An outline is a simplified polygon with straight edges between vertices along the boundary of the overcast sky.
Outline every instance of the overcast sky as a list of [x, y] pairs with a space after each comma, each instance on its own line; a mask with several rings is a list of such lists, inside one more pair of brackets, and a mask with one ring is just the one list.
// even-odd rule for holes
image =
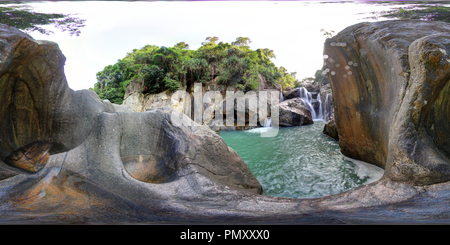
[[138, 49], [148, 44], [171, 47], [177, 43], [183, 41], [189, 44], [191, 49], [197, 49], [207, 36], [218, 36], [220, 41], [232, 43], [238, 37], [248, 37], [252, 40], [251, 49], [268, 48], [274, 51], [276, 58], [273, 62], [278, 66], [284, 66], [290, 72], [297, 72], [297, 79], [313, 76], [316, 70], [321, 68], [323, 61], [323, 45], [325, 38], [319, 30], [323, 29], [338, 32], [350, 25], [365, 21], [363, 13], [389, 9], [385, 6], [366, 4], [357, 2], [345, 3], [330, 3], [295, 1], [213, 1], [189, 1], [173, 2], [161, 1], [151, 2], [135, 1], [131, 2], [123, 1], [114, 2], [110, 1], [84, 1], [82, 2], [36, 2], [30, 4], [36, 11], [50, 13], [77, 13], [79, 18], [86, 19], [86, 26], [81, 29], [81, 35], [77, 37], [57, 31], [49, 36], [36, 33], [30, 33], [36, 40], [48, 40], [56, 42], [66, 57], [65, 72], [70, 87], [75, 90], [92, 88], [96, 81], [96, 73], [105, 67], [116, 62], [134, 49]]

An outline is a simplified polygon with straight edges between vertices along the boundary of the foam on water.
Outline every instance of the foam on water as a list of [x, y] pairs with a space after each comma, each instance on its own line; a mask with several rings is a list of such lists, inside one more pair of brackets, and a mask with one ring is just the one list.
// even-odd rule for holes
[[355, 170], [357, 175], [362, 179], [368, 177], [368, 178], [365, 184], [368, 184], [373, 182], [379, 179], [383, 176], [384, 170], [372, 164], [362, 161], [343, 156], [344, 159], [348, 161], [352, 162], [356, 165], [356, 169]]
[[243, 132], [243, 133], [254, 134], [259, 134], [265, 132], [267, 132], [271, 130], [278, 130], [275, 128], [273, 128], [269, 126], [267, 127], [261, 127], [248, 130], [244, 131]]

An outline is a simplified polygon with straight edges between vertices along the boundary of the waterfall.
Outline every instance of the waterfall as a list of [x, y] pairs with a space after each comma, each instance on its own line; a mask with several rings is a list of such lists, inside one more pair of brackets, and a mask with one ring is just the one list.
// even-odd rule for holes
[[299, 92], [299, 98], [308, 100], [309, 102], [311, 97], [312, 99], [311, 93], [308, 92], [306, 88], [302, 87], [301, 88], [297, 88], [297, 89]]
[[284, 101], [284, 97], [282, 92], [280, 92], [280, 102], [283, 102]]
[[319, 108], [318, 112], [316, 112], [312, 104], [312, 94], [309, 92], [308, 92], [306, 88], [302, 87], [301, 88], [297, 88], [299, 95], [299, 97], [303, 102], [305, 106], [311, 113], [312, 119], [323, 119], [323, 114], [322, 103], [320, 99], [320, 94], [318, 94], [317, 100], [319, 104]]
[[320, 93], [320, 91], [317, 96], [317, 100], [319, 103], [319, 109], [317, 117], [317, 119], [324, 119], [323, 109], [322, 104]]
[[269, 117], [264, 120], [264, 125], [262, 126], [267, 127], [271, 127], [271, 118]]

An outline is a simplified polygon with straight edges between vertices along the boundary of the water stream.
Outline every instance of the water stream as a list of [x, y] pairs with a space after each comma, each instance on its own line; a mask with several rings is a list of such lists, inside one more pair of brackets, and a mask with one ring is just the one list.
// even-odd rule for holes
[[[311, 112], [312, 119], [323, 119], [323, 115], [317, 113], [312, 104], [313, 103], [312, 100], [313, 100], [312, 95], [310, 92], [308, 92], [306, 88], [302, 87], [301, 88], [297, 88], [299, 94], [299, 98], [303, 101], [303, 103], [307, 109]], [[320, 107], [321, 107], [321, 103], [318, 99], [316, 103], [320, 103]]]
[[314, 124], [296, 127], [280, 128], [276, 137], [260, 137], [261, 130], [277, 130], [270, 127], [265, 127], [244, 131], [221, 131], [220, 134], [228, 145], [237, 152], [249, 167], [264, 189], [263, 195], [296, 198], [314, 198], [343, 192], [374, 181], [379, 179], [383, 173], [382, 169], [365, 163], [349, 161], [340, 153], [338, 142], [322, 134], [325, 122], [321, 120], [314, 120]]

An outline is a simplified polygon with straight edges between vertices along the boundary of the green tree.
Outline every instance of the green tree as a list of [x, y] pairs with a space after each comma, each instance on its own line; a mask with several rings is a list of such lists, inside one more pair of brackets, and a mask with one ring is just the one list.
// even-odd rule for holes
[[114, 64], [116, 65], [111, 65], [107, 66], [104, 70], [96, 74], [98, 83], [95, 84], [94, 89], [99, 95], [100, 98], [110, 100], [112, 103], [121, 104], [123, 100], [124, 95], [123, 80], [124, 76], [119, 64]]
[[266, 48], [262, 49], [258, 49], [256, 50], [260, 59], [265, 60], [269, 60], [273, 58], [275, 59], [276, 57], [273, 50], [267, 49], [269, 48]]
[[143, 67], [144, 76], [143, 77], [145, 87], [143, 92], [156, 93], [160, 92], [163, 87], [164, 89], [165, 83], [164, 78], [165, 80], [166, 75], [163, 69], [156, 65], [151, 65], [153, 66], [147, 67], [148, 66]]
[[194, 83], [200, 82], [205, 83], [207, 80], [208, 63], [205, 59], [199, 58], [192, 58], [185, 60], [183, 63], [183, 69], [187, 71], [190, 76], [188, 81], [186, 85], [188, 90], [194, 85]]
[[252, 42], [251, 41], [248, 37], [239, 37], [235, 39], [237, 40], [236, 41], [231, 43], [232, 45], [239, 46], [248, 46], [248, 44]]
[[167, 90], [174, 90], [182, 88], [191, 91], [193, 84], [198, 82], [203, 84], [214, 83], [230, 86], [246, 91], [257, 88], [262, 77], [272, 85], [281, 84], [284, 88], [292, 86], [296, 79], [283, 67], [277, 68], [271, 59], [275, 58], [274, 51], [268, 48], [251, 50], [248, 45], [251, 41], [249, 38], [239, 37], [232, 44], [220, 42], [217, 36], [207, 37], [198, 50], [190, 50], [185, 42], [180, 42], [172, 47], [160, 47], [152, 45], [147, 45], [140, 49], [135, 49], [115, 64], [105, 67], [103, 71], [97, 73], [97, 82], [92, 89], [97, 92], [102, 99], [108, 99], [114, 103], [121, 103], [127, 87], [131, 82], [143, 85], [142, 93], [157, 93]]
[[173, 47], [176, 47], [180, 49], [189, 49], [189, 44], [187, 44], [184, 42], [180, 42], [178, 43]]
[[328, 77], [324, 71], [323, 69], [318, 69], [320, 70], [316, 70], [314, 79], [312, 79], [316, 82], [319, 82], [323, 84], [328, 84], [329, 82]]
[[218, 37], [214, 36], [212, 37], [207, 37], [203, 43], [202, 41], [202, 45], [204, 46], [211, 45], [216, 45], [216, 43], [219, 39]]

